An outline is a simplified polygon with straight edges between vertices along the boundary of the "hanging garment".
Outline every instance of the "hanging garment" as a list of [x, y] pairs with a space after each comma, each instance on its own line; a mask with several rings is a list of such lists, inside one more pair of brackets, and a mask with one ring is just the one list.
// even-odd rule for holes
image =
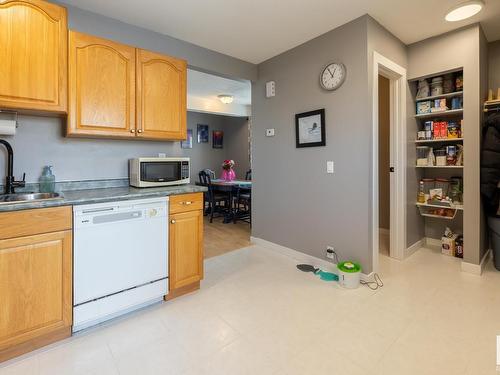
[[481, 155], [481, 183], [480, 187], [483, 200], [484, 208], [488, 214], [497, 214], [499, 208], [500, 190], [498, 186], [500, 179], [500, 113], [495, 113], [486, 118], [483, 130], [483, 141]]

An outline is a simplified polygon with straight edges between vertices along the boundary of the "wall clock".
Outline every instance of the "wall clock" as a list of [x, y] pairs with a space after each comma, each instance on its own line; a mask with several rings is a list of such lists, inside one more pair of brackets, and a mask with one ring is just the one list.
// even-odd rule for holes
[[346, 76], [346, 69], [343, 63], [329, 63], [323, 70], [320, 75], [320, 84], [322, 88], [329, 91], [333, 91], [337, 89], [344, 83]]

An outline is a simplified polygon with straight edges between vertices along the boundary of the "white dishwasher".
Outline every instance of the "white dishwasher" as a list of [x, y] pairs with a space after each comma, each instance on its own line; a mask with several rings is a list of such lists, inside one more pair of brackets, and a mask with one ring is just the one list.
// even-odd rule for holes
[[83, 329], [147, 305], [161, 300], [168, 292], [168, 197], [144, 199], [73, 206], [74, 232], [73, 332]]

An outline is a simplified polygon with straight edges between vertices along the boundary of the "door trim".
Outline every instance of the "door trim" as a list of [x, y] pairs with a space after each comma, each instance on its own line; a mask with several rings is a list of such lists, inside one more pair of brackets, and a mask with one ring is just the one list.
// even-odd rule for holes
[[391, 174], [390, 217], [390, 256], [399, 259], [403, 259], [406, 246], [406, 153], [407, 146], [406, 117], [406, 92], [407, 88], [406, 75], [406, 69], [375, 51], [373, 55], [372, 128], [372, 224], [371, 232], [372, 242], [372, 264], [374, 273], [378, 270], [379, 256], [379, 187], [378, 144], [379, 140], [378, 133], [379, 122], [378, 117], [378, 75], [382, 75], [390, 80], [390, 133], [391, 165], [396, 170]]

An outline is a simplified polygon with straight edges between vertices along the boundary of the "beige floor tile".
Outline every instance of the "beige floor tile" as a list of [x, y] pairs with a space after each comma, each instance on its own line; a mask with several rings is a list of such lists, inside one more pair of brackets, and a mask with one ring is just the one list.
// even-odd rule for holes
[[421, 249], [403, 262], [380, 255], [380, 273], [385, 286], [375, 292], [365, 287], [354, 290], [341, 289], [337, 284], [322, 281], [314, 274], [298, 272], [295, 260], [258, 246], [253, 246], [206, 260], [205, 278], [198, 292], [136, 312], [15, 360], [0, 365], [0, 375], [147, 374], [205, 375], [244, 374], [283, 375], [335, 374], [422, 375], [487, 375], [495, 373], [496, 335], [500, 333], [500, 274], [489, 264], [481, 277], [460, 272], [460, 260], [442, 255], [431, 249]]

